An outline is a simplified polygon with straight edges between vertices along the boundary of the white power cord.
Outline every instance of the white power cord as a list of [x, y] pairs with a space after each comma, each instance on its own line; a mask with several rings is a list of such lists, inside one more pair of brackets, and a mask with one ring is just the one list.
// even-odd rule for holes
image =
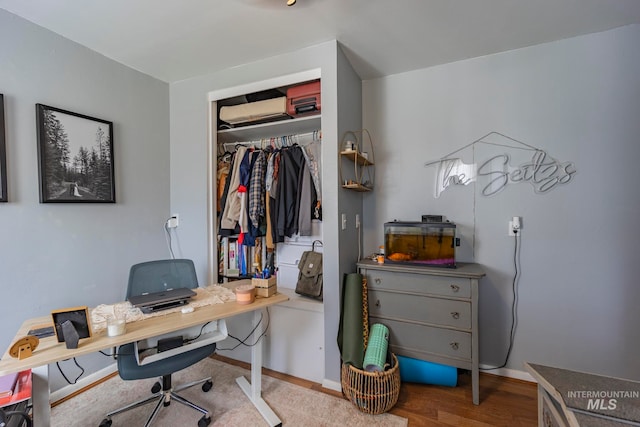
[[165, 235], [166, 242], [172, 259], [175, 259], [175, 257], [172, 246], [172, 240], [171, 233], [169, 225], [169, 222], [173, 219], [171, 218], [170, 218], [166, 220], [164, 225]]

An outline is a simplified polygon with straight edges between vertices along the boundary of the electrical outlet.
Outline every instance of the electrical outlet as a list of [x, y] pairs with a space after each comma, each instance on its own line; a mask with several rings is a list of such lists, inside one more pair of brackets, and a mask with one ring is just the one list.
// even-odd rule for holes
[[341, 216], [341, 229], [344, 230], [346, 229], [347, 225], [347, 215], [343, 213]]
[[514, 230], [520, 230], [521, 228], [521, 218], [518, 216], [514, 216], [512, 219], [512, 226]]
[[179, 214], [174, 214], [168, 219], [167, 223], [167, 227], [170, 228], [175, 228], [179, 226]]
[[522, 218], [518, 216], [514, 216], [509, 222], [508, 227], [508, 235], [510, 236], [514, 236], [514, 237], [521, 234], [522, 226], [521, 219]]

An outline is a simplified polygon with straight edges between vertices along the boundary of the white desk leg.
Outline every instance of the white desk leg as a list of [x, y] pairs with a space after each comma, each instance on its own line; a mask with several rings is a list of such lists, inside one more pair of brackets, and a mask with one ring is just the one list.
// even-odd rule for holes
[[[261, 395], [262, 345], [263, 337], [257, 344], [252, 347], [251, 356], [251, 384], [249, 384], [246, 378], [242, 376], [237, 378], [236, 381], [240, 387], [271, 427], [281, 426], [282, 422], [264, 400]], [[254, 311], [254, 326], [257, 325], [261, 318], [261, 309]], [[255, 331], [254, 336], [255, 339], [260, 333], [260, 331]]]
[[37, 426], [50, 427], [50, 404], [49, 375], [49, 369], [48, 365], [45, 365], [32, 369], [32, 407], [33, 425]]

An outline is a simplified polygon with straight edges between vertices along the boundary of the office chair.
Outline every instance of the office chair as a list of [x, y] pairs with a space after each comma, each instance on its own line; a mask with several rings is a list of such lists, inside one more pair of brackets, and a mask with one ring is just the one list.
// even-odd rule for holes
[[[26, 424], [27, 427], [32, 427], [32, 421], [28, 413], [26, 412], [14, 410], [9, 410], [5, 411], [4, 409], [0, 408], [0, 427], [18, 426], [22, 426]], [[19, 416], [22, 420], [14, 420], [11, 418], [15, 415]]]
[[[169, 406], [172, 400], [176, 401], [201, 412], [203, 416], [198, 422], [198, 427], [204, 427], [209, 425], [211, 421], [211, 413], [206, 409], [192, 403], [177, 394], [177, 392], [196, 385], [202, 384], [202, 390], [207, 393], [212, 387], [211, 377], [206, 378], [176, 387], [172, 387], [171, 378], [172, 373], [186, 368], [213, 354], [216, 348], [216, 342], [189, 350], [185, 345], [185, 352], [154, 361], [140, 366], [136, 359], [134, 342], [119, 347], [116, 355], [119, 375], [123, 380], [133, 380], [160, 377], [160, 381], [155, 383], [151, 390], [152, 395], [107, 414], [105, 419], [101, 422], [100, 427], [111, 427], [113, 416], [131, 409], [139, 407], [157, 399], [155, 408], [148, 418], [145, 427], [151, 424], [163, 406]], [[198, 286], [195, 268], [192, 260], [182, 259], [172, 259], [146, 262], [133, 265], [130, 270], [127, 292], [127, 300], [130, 296], [160, 291], [172, 288], [188, 287], [192, 289]]]

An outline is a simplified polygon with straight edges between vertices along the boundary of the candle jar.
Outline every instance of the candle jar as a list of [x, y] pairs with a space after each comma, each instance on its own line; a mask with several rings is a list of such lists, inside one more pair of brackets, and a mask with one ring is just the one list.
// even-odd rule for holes
[[254, 302], [255, 296], [255, 287], [252, 285], [242, 285], [235, 288], [236, 296], [236, 300], [238, 304], [250, 304]]
[[126, 314], [114, 314], [114, 316], [109, 316], [107, 319], [107, 333], [110, 337], [122, 335], [126, 332]]

